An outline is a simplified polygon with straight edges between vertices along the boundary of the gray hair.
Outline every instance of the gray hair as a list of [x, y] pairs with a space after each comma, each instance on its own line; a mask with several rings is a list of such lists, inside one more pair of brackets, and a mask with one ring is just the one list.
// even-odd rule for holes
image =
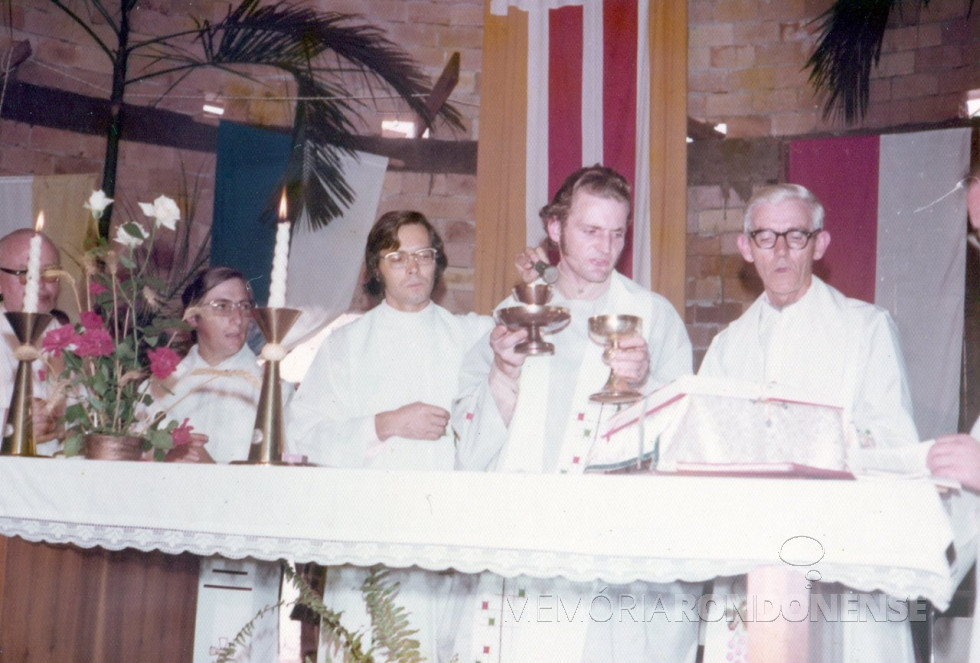
[[823, 229], [825, 211], [822, 205], [815, 195], [805, 187], [797, 184], [782, 183], [764, 187], [756, 192], [749, 201], [744, 214], [743, 229], [746, 234], [753, 229], [752, 222], [752, 216], [759, 205], [764, 204], [777, 204], [787, 200], [798, 200], [802, 202], [808, 207], [811, 225], [810, 230], [819, 230]]

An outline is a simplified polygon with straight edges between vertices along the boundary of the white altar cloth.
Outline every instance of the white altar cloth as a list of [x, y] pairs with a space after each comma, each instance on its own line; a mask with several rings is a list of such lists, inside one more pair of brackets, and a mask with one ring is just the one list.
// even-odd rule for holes
[[0, 457], [0, 535], [115, 550], [127, 547], [167, 552], [334, 564], [408, 566], [478, 572], [625, 583], [637, 579], [655, 582], [707, 580], [716, 576], [742, 574], [760, 566], [785, 564], [786, 542], [810, 545], [813, 563], [798, 570], [818, 572], [822, 582], [836, 581], [862, 591], [880, 590], [899, 598], [922, 597], [944, 610], [975, 548], [975, 527], [958, 533], [959, 557], [952, 571], [946, 554], [955, 534], [942, 499], [928, 480], [832, 481], [631, 475], [532, 475], [458, 472], [401, 472], [300, 467], [228, 466]]

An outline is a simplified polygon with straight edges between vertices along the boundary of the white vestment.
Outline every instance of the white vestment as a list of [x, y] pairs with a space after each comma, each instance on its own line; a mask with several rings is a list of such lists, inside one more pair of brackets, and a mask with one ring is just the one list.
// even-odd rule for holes
[[[770, 305], [764, 293], [745, 313], [714, 338], [699, 370], [699, 375], [778, 384], [808, 389], [819, 402], [843, 403], [859, 433], [878, 446], [895, 446], [919, 442], [912, 414], [912, 405], [903, 355], [894, 323], [887, 311], [870, 304], [849, 298], [814, 276], [809, 288], [797, 302], [778, 310]], [[820, 630], [821, 641], [812, 644], [822, 650], [817, 660], [827, 661], [899, 663], [915, 661], [908, 622], [842, 622]], [[846, 588], [832, 586], [824, 591], [847, 592]], [[720, 581], [716, 582], [715, 593], [725, 593]]]
[[[16, 373], [19, 363], [15, 355], [16, 349], [21, 345], [4, 313], [5, 309], [0, 304], [0, 334], [3, 338], [0, 348], [0, 407], [3, 411], [3, 415], [0, 419], [3, 423], [2, 429], [6, 435], [6, 418], [12, 398]], [[32, 361], [32, 396], [36, 399], [48, 400], [50, 392], [49, 384], [44, 378], [44, 372], [47, 368], [43, 358]], [[39, 455], [53, 455], [60, 450], [60, 440], [55, 439], [37, 444], [36, 451]], [[61, 323], [52, 318], [44, 333], [62, 327]], [[38, 345], [40, 350], [43, 333], [39, 338]]]
[[[504, 423], [491, 393], [487, 379], [494, 356], [486, 338], [472, 349], [464, 363], [460, 379], [460, 398], [453, 405], [453, 425], [459, 438], [456, 463], [458, 469], [539, 472], [579, 471], [598, 422], [609, 418], [618, 408], [613, 405], [601, 405], [588, 399], [590, 394], [600, 391], [609, 375], [609, 367], [601, 361], [603, 346], [588, 336], [588, 317], [609, 314], [635, 315], [642, 319], [642, 335], [647, 341], [650, 358], [648, 378], [638, 391], [647, 393], [691, 372], [692, 350], [683, 322], [667, 300], [614, 271], [608, 291], [596, 300], [569, 300], [556, 290], [550, 305], [565, 307], [572, 313], [568, 327], [544, 338], [555, 345], [555, 355], [528, 356], [523, 364], [517, 404], [509, 427]], [[497, 309], [518, 305], [515, 299], [508, 298]]]
[[436, 441], [408, 439], [396, 436], [380, 442], [375, 427], [375, 414], [419, 401], [449, 410], [456, 392], [459, 370], [464, 354], [493, 325], [488, 317], [473, 315], [455, 315], [432, 302], [421, 312], [402, 312], [383, 302], [363, 316], [335, 331], [322, 344], [288, 408], [287, 435], [291, 451], [308, 456], [309, 462], [338, 467], [365, 467], [381, 469], [453, 469], [453, 440], [449, 432]]
[[[212, 367], [200, 355], [198, 346], [194, 345], [166, 380], [152, 383], [151, 390], [154, 400], [149, 407], [151, 414], [165, 411], [166, 417], [161, 427], [171, 420], [182, 422], [187, 419], [194, 432], [208, 435], [208, 441], [204, 447], [218, 464], [247, 459], [251, 442], [262, 383], [262, 370], [254, 353], [245, 345], [234, 355]], [[195, 645], [195, 662], [208, 660], [208, 652], [220, 644], [220, 638], [232, 640], [238, 631], [221, 632], [215, 624], [240, 630], [259, 610], [278, 603], [280, 586], [279, 563], [248, 559], [228, 560], [216, 556], [201, 558], [200, 580]], [[247, 647], [235, 660], [250, 663], [273, 663], [278, 660], [278, 610], [273, 610], [257, 621]], [[220, 580], [229, 568], [247, 577], [251, 590], [247, 592], [225, 588]], [[225, 615], [238, 615], [229, 621]], [[284, 399], [291, 392], [285, 388]]]
[[166, 421], [175, 420], [182, 423], [186, 417], [194, 432], [208, 435], [206, 450], [216, 462], [221, 463], [247, 459], [252, 438], [262, 382], [262, 370], [254, 353], [245, 345], [235, 354], [215, 366], [209, 365], [200, 355], [198, 346], [194, 345], [178, 365], [173, 374], [161, 383], [155, 383], [150, 390], [155, 399], [150, 408], [153, 413], [166, 412]]
[[800, 300], [780, 310], [773, 308], [763, 294], [745, 313], [714, 338], [699, 370], [701, 376], [729, 378], [804, 388], [820, 402], [843, 402], [860, 434], [870, 435], [877, 446], [894, 446], [917, 443], [919, 439], [912, 416], [912, 404], [904, 360], [895, 325], [886, 310], [846, 296], [814, 276], [810, 286]]
[[[668, 301], [614, 271], [608, 291], [596, 300], [569, 300], [556, 291], [550, 304], [568, 308], [572, 317], [568, 327], [544, 338], [555, 345], [555, 355], [528, 356], [522, 367], [515, 410], [509, 426], [505, 425], [489, 389], [488, 378], [493, 357], [487, 337], [471, 350], [463, 366], [459, 398], [453, 407], [453, 425], [459, 438], [456, 463], [458, 469], [543, 473], [579, 473], [600, 422], [613, 414], [618, 406], [597, 404], [588, 398], [604, 386], [610, 370], [602, 361], [603, 345], [588, 336], [588, 317], [605, 314], [628, 314], [640, 317], [650, 356], [649, 375], [640, 391], [646, 393], [691, 372], [692, 350], [683, 322]], [[456, 587], [454, 601], [469, 601], [455, 647], [462, 661], [547, 663], [634, 661], [681, 663], [695, 660], [698, 623], [677, 617], [674, 607], [678, 596], [698, 597], [702, 586], [683, 583], [664, 585], [638, 582], [625, 587], [600, 582], [571, 582], [564, 579], [506, 578], [483, 573], [476, 588]], [[655, 605], [658, 598], [669, 619], [629, 619], [615, 608], [627, 603]], [[613, 606], [613, 615], [595, 613], [608, 599]], [[518, 305], [512, 297], [497, 308]]]
[[[460, 365], [467, 350], [493, 326], [490, 317], [453, 314], [432, 302], [420, 312], [401, 312], [383, 302], [362, 317], [336, 330], [322, 344], [288, 408], [287, 434], [292, 452], [306, 455], [311, 462], [338, 467], [383, 469], [452, 470], [455, 444], [449, 431], [436, 441], [394, 437], [379, 441], [374, 416], [417, 401], [449, 409], [456, 392]], [[399, 594], [393, 600], [406, 611], [423, 657], [430, 661], [447, 660], [440, 648], [440, 634], [453, 629], [444, 620], [453, 618], [445, 613], [451, 575], [416, 569], [391, 570], [385, 583], [400, 582]], [[343, 611], [342, 624], [352, 631], [363, 633], [366, 647], [371, 643], [371, 623], [360, 588], [368, 573], [361, 567], [328, 567], [323, 598], [330, 609]], [[337, 660], [334, 642], [320, 641], [318, 660]]]

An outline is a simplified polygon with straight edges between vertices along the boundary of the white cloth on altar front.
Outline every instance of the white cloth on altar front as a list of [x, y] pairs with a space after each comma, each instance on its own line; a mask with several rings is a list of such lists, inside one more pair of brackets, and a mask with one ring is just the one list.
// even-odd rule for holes
[[[487, 378], [493, 358], [488, 339], [483, 339], [472, 349], [464, 362], [460, 378], [460, 396], [453, 406], [453, 426], [459, 439], [456, 462], [458, 469], [548, 472], [572, 469], [579, 446], [570, 429], [609, 418], [616, 410], [616, 406], [603, 406], [588, 399], [588, 395], [601, 389], [609, 375], [609, 368], [601, 362], [602, 346], [588, 338], [588, 317], [605, 314], [632, 314], [642, 319], [642, 334], [647, 340], [650, 359], [649, 377], [639, 390], [645, 394], [691, 372], [691, 346], [683, 322], [667, 300], [614, 272], [607, 292], [596, 301], [568, 300], [556, 290], [551, 305], [565, 307], [570, 311], [571, 321], [565, 329], [544, 338], [555, 345], [555, 354], [527, 357], [520, 377], [518, 401], [510, 427], [505, 425], [490, 391]], [[515, 299], [508, 298], [498, 308], [518, 305]], [[522, 445], [536, 445], [531, 453]]]
[[[917, 443], [919, 439], [912, 416], [912, 405], [903, 355], [894, 323], [884, 309], [845, 296], [814, 276], [810, 287], [799, 301], [780, 310], [774, 309], [763, 295], [740, 317], [714, 338], [698, 372], [701, 376], [730, 378], [806, 388], [820, 402], [843, 402], [860, 434], [869, 434], [878, 447]], [[764, 347], [763, 334], [768, 333], [768, 352]]]
[[418, 401], [449, 409], [456, 393], [459, 368], [466, 352], [493, 324], [487, 316], [455, 315], [432, 302], [420, 312], [402, 312], [382, 302], [360, 318], [338, 329], [323, 342], [288, 408], [287, 435], [291, 451], [308, 456], [309, 462], [338, 467], [368, 467], [378, 469], [452, 469], [454, 448], [452, 436], [448, 432], [436, 441], [408, 439], [396, 436], [380, 442], [375, 427], [375, 415]]
[[[419, 440], [395, 436], [381, 442], [377, 435], [374, 415], [419, 401], [449, 410], [456, 391], [459, 368], [466, 350], [491, 327], [491, 320], [485, 316], [453, 314], [432, 302], [420, 312], [402, 312], [383, 302], [363, 316], [335, 331], [322, 343], [288, 410], [287, 427], [291, 451], [307, 456], [311, 462], [339, 467], [414, 470], [450, 470], [453, 464], [454, 444], [449, 431], [437, 440]], [[401, 583], [394, 602], [405, 609], [422, 653], [427, 660], [437, 660], [450, 580], [450, 575], [414, 568], [392, 569], [386, 582]], [[343, 611], [342, 622], [351, 631], [365, 633], [365, 643], [371, 643], [371, 621], [360, 589], [368, 571], [357, 566], [328, 567], [323, 598], [331, 609]], [[334, 642], [321, 642], [319, 660], [333, 660]]]
[[[234, 355], [215, 366], [209, 365], [200, 355], [198, 346], [194, 345], [178, 365], [173, 374], [162, 382], [153, 382], [151, 389], [154, 400], [150, 407], [151, 414], [166, 412], [165, 422], [173, 419], [182, 423], [186, 417], [194, 432], [209, 435], [205, 448], [216, 462], [221, 463], [247, 459], [253, 434], [262, 381], [262, 370], [254, 353], [245, 345]], [[288, 385], [284, 385], [284, 397], [288, 396]]]
[[[650, 356], [650, 371], [641, 391], [650, 391], [691, 372], [691, 346], [682, 321], [668, 301], [614, 272], [608, 291], [594, 301], [565, 299], [556, 288], [550, 305], [568, 308], [571, 318], [569, 325], [545, 339], [555, 345], [554, 354], [527, 357], [519, 377], [517, 403], [509, 427], [504, 423], [489, 388], [488, 378], [493, 356], [486, 337], [467, 355], [460, 380], [460, 397], [453, 405], [453, 425], [458, 438], [456, 468], [527, 473], [580, 473], [601, 421], [615, 413], [616, 407], [596, 403], [588, 397], [602, 388], [610, 372], [602, 360], [603, 347], [588, 337], [588, 318], [604, 314], [628, 314], [640, 317]], [[557, 606], [574, 606], [591, 602], [603, 589], [595, 583], [570, 582], [563, 579], [505, 578], [485, 572], [475, 584], [455, 583], [453, 600], [463, 615], [454, 648], [463, 660], [485, 662], [655, 661], [676, 662], [693, 661], [697, 644], [697, 623], [677, 621], [596, 620], [583, 609], [579, 619], [569, 619], [555, 611], [555, 619], [508, 618], [507, 597], [535, 602], [546, 597]], [[701, 585], [636, 583], [629, 592], [673, 597], [699, 594]], [[511, 296], [497, 308], [517, 306], [518, 302]]]
[[[763, 293], [747, 311], [713, 339], [698, 374], [805, 388], [827, 402], [842, 402], [859, 435], [867, 436], [878, 446], [894, 446], [918, 443], [904, 360], [894, 323], [885, 309], [849, 298], [813, 275], [811, 285], [798, 301], [777, 311]], [[821, 630], [821, 661], [852, 663], [869, 660], [914, 663], [910, 628], [906, 621], [870, 621], [866, 622], [839, 622]], [[714, 627], [723, 634], [727, 625], [719, 622], [708, 626], [709, 638]], [[722, 578], [715, 582], [715, 594], [724, 593]]]

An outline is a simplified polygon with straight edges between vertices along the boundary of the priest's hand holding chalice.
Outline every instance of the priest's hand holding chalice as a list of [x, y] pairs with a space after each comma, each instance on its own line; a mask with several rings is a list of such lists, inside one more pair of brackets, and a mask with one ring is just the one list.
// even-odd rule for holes
[[646, 343], [642, 336], [642, 320], [638, 316], [607, 314], [590, 317], [588, 322], [589, 336], [594, 342], [605, 345], [602, 360], [610, 366], [610, 373], [606, 383], [602, 390], [589, 396], [591, 400], [603, 403], [620, 404], [632, 403], [642, 398], [642, 394], [634, 388], [645, 381], [649, 368], [649, 356]]

